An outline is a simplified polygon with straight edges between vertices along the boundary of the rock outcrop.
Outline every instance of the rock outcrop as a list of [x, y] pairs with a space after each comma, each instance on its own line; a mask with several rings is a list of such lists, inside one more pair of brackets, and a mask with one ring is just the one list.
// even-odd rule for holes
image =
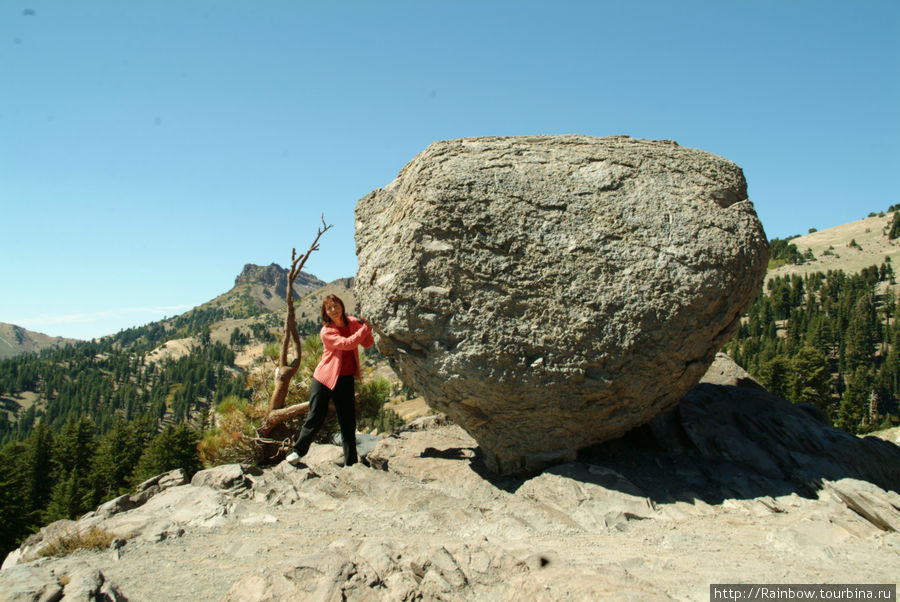
[[550, 463], [574, 459], [577, 450], [617, 436], [672, 407], [699, 380], [757, 292], [765, 271], [769, 246], [749, 199], [741, 169], [725, 159], [671, 142], [576, 136], [538, 136], [518, 138], [475, 138], [433, 143], [406, 166], [391, 184], [360, 199], [356, 211], [358, 270], [355, 288], [361, 314], [372, 321], [378, 347], [406, 383], [423, 394], [429, 405], [446, 413], [478, 441], [493, 472], [509, 473], [534, 470]]
[[[286, 290], [286, 281], [289, 270], [273, 263], [268, 266], [260, 266], [253, 264], [246, 264], [239, 275], [235, 279], [235, 286], [258, 283], [280, 290], [282, 298]], [[316, 289], [327, 284], [315, 276], [305, 272], [301, 272], [295, 281], [295, 287], [302, 289]]]
[[[259, 285], [279, 299], [285, 299], [286, 293], [288, 269], [282, 267], [277, 264], [273, 263], [268, 266], [260, 266], [253, 264], [246, 264], [239, 275], [235, 279], [235, 287], [243, 285]], [[326, 285], [326, 283], [315, 276], [305, 272], [300, 272], [294, 283], [295, 298]]]
[[[900, 447], [875, 437], [857, 437], [822, 423], [819, 414], [803, 404], [795, 405], [766, 391], [727, 356], [720, 353], [701, 382], [684, 396], [676, 407], [620, 438], [582, 451], [581, 460], [601, 465], [622, 474], [648, 495], [659, 501], [702, 499], [709, 504], [719, 504], [728, 499], [742, 499], [795, 494], [811, 498], [820, 495], [824, 483], [846, 480], [869, 483], [893, 493], [897, 512], [900, 508]], [[731, 374], [730, 382], [722, 374]]]
[[58, 575], [52, 570], [36, 565], [26, 565], [4, 570], [0, 575], [0, 583], [3, 587], [0, 591], [0, 599], [12, 602], [40, 602], [64, 599], [73, 602], [126, 602], [127, 598], [120, 593], [115, 585], [101, 571], [85, 566]]

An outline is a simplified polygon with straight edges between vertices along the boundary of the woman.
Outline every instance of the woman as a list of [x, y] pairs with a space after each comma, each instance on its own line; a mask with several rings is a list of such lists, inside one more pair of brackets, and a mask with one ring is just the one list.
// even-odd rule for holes
[[321, 311], [323, 324], [320, 333], [324, 348], [323, 355], [314, 372], [310, 390], [309, 412], [298, 439], [294, 445], [294, 451], [285, 459], [292, 464], [297, 464], [300, 458], [307, 453], [314, 437], [326, 418], [329, 400], [334, 403], [342, 437], [345, 466], [349, 466], [357, 462], [356, 442], [355, 389], [354, 377], [361, 378], [358, 346], [371, 347], [374, 343], [370, 325], [354, 317], [345, 315], [344, 303], [335, 295], [329, 295], [323, 301]]

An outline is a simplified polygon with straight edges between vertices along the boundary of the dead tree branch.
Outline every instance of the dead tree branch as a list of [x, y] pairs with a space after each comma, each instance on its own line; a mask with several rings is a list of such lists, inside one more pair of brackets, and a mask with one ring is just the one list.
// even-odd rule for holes
[[[326, 225], [323, 214], [322, 223], [312, 244], [302, 257], [297, 256], [296, 248], [292, 249], [291, 268], [287, 277], [287, 287], [286, 292], [287, 310], [285, 318], [280, 360], [276, 375], [276, 384], [269, 401], [269, 411], [263, 424], [257, 431], [259, 436], [265, 437], [278, 425], [308, 411], [308, 404], [303, 403], [283, 408], [292, 379], [300, 368], [302, 349], [300, 338], [297, 331], [293, 295], [294, 281], [301, 271], [312, 252], [318, 250], [320, 237], [334, 225]], [[293, 343], [296, 357], [289, 362], [290, 348]]]

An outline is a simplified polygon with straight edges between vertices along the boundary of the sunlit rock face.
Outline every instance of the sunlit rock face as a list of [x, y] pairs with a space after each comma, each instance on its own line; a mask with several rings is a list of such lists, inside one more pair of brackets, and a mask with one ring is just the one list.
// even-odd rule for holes
[[700, 379], [758, 291], [769, 259], [766, 237], [749, 199], [741, 168], [723, 158], [671, 142], [569, 135], [503, 138], [471, 138], [434, 143], [408, 163], [393, 182], [361, 199], [356, 207], [356, 241], [359, 266], [355, 287], [361, 315], [372, 321], [378, 347], [407, 384], [423, 394], [430, 406], [446, 413], [477, 440], [489, 466], [500, 473], [516, 473], [574, 457], [576, 450], [614, 437], [672, 407]]

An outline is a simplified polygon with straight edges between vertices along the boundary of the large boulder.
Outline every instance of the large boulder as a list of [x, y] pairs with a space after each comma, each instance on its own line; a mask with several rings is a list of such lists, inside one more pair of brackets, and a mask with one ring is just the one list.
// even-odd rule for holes
[[504, 138], [471, 138], [434, 143], [408, 163], [393, 182], [361, 199], [356, 207], [356, 242], [359, 265], [355, 288], [361, 314], [372, 322], [378, 347], [406, 383], [423, 394], [428, 404], [450, 416], [477, 440], [491, 469], [505, 474], [535, 469], [549, 463], [574, 459], [577, 449], [613, 438], [669, 409], [700, 379], [758, 291], [769, 259], [766, 237], [749, 199], [741, 168], [723, 158], [671, 142], [569, 135]]

